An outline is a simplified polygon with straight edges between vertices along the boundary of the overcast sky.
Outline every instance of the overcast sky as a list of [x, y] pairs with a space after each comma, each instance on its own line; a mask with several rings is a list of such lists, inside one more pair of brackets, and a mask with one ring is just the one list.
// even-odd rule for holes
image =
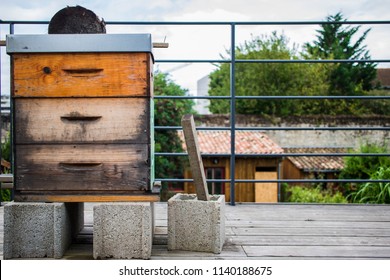
[[[324, 20], [327, 16], [342, 12], [345, 18], [352, 21], [361, 20], [389, 20], [390, 0], [302, 0], [298, 1], [280, 0], [144, 0], [85, 0], [81, 1], [51, 0], [1, 0], [0, 19], [5, 20], [50, 20], [55, 13], [66, 6], [81, 5], [93, 11], [106, 21], [313, 21]], [[108, 26], [107, 33], [151, 33], [154, 41], [167, 41], [170, 45], [169, 49], [154, 51], [155, 59], [219, 59], [222, 52], [229, 47], [230, 26], [148, 26]], [[242, 43], [253, 35], [269, 34], [274, 30], [282, 31], [290, 38], [290, 42], [301, 45], [305, 42], [312, 42], [315, 38], [317, 26], [278, 26], [248, 27], [237, 27], [237, 44]], [[181, 67], [177, 65], [162, 64], [154, 66], [164, 71], [172, 70], [171, 77], [183, 87], [188, 89], [192, 95], [196, 92], [196, 81], [206, 75], [214, 68], [209, 64], [192, 64]], [[362, 26], [362, 30], [372, 27], [366, 42], [372, 58], [390, 59], [389, 51], [390, 47], [390, 25], [378, 26]], [[9, 71], [9, 60], [2, 47], [2, 93], [9, 93], [8, 75], [3, 75]], [[17, 26], [15, 30], [16, 34], [33, 33], [47, 33], [47, 26]], [[3, 41], [8, 30], [8, 26], [1, 26], [1, 38]], [[388, 68], [390, 65], [380, 65]]]

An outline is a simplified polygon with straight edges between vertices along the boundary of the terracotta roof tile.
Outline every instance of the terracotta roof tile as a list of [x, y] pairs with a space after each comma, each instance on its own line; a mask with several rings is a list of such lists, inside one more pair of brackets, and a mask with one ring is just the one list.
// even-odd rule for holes
[[377, 69], [377, 79], [381, 84], [384, 87], [390, 87], [390, 68], [379, 68], [381, 69]]
[[[283, 153], [283, 149], [273, 141], [264, 133], [256, 131], [236, 131], [236, 154], [279, 154]], [[230, 131], [204, 131], [198, 130], [197, 133], [201, 153], [210, 154], [227, 154], [231, 152], [230, 141]], [[184, 142], [184, 136], [182, 131], [178, 131], [179, 135]], [[183, 145], [184, 150], [186, 150], [184, 143]]]
[[[342, 156], [289, 156], [288, 159], [299, 169], [303, 170], [307, 172], [314, 171], [338, 171], [344, 168], [344, 161]], [[347, 149], [341, 148], [284, 148], [286, 153], [314, 153], [318, 154], [325, 153], [345, 153]]]

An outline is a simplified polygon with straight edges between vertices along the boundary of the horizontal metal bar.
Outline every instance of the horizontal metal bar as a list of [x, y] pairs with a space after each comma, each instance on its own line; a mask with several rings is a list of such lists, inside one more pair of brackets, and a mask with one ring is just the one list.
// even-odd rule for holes
[[[327, 21], [321, 20], [319, 21], [195, 21], [141, 21], [105, 21], [106, 25], [311, 25], [334, 24], [340, 24], [345, 25], [349, 24], [354, 25], [366, 25], [370, 24], [375, 25], [390, 24], [390, 21], [386, 20], [351, 21]], [[17, 20], [0, 20], [0, 24], [49, 24], [49, 21], [39, 21]]]
[[231, 96], [192, 96], [186, 95], [188, 96], [154, 96], [154, 99], [231, 99]]
[[[235, 183], [389, 183], [390, 180], [381, 180], [359, 179], [283, 179], [267, 180], [245, 179], [235, 179]], [[167, 178], [156, 178], [155, 181], [168, 182], [193, 182], [193, 179], [189, 179]], [[213, 182], [230, 183], [230, 179], [206, 179], [206, 182]]]
[[237, 96], [234, 98], [239, 99], [306, 99], [310, 100], [323, 99], [371, 99], [390, 99], [390, 95], [388, 96], [304, 96], [300, 95], [280, 96], [271, 96], [267, 95], [269, 96]]
[[[329, 63], [390, 63], [390, 59], [368, 59], [362, 60], [340, 59], [329, 59], [319, 60], [315, 59], [307, 60], [301, 60], [279, 59], [235, 59], [234, 61], [237, 63], [269, 63], [267, 64], [276, 63], [296, 63], [294, 64], [309, 63], [313, 64], [316, 63], [324, 63], [322, 64]], [[220, 63], [218, 64], [226, 63], [230, 63], [233, 61], [230, 59], [161, 59], [159, 60], [155, 60], [156, 63]]]
[[[390, 156], [390, 153], [348, 153], [342, 152], [344, 153], [291, 153], [269, 154], [262, 153], [254, 154], [242, 154], [236, 153], [235, 156], [238, 157], [353, 157], [357, 156], [364, 157], [386, 157]], [[180, 153], [176, 152], [157, 152], [153, 155], [158, 156], [168, 157], [170, 156], [174, 157], [175, 156], [188, 156], [188, 153], [182, 152]], [[217, 153], [213, 154], [207, 153], [201, 153], [201, 156], [206, 157], [229, 157], [232, 155], [228, 153]]]
[[[217, 131], [221, 130], [222, 131], [231, 130], [231, 128], [227, 127], [196, 127], [196, 130], [204, 130]], [[182, 126], [155, 126], [154, 129], [157, 130], [182, 130]]]
[[[336, 131], [340, 130], [349, 131], [371, 130], [375, 131], [380, 130], [386, 130], [384, 131], [390, 130], [390, 127], [382, 126], [384, 127], [235, 127], [235, 130], [258, 131], [279, 131], [283, 130], [288, 131]], [[216, 131], [220, 130], [222, 131], [231, 130], [231, 128], [227, 127], [196, 127], [197, 130], [209, 130]], [[182, 126], [154, 126], [155, 130], [182, 130]]]
[[[274, 99], [305, 99], [312, 100], [321, 99], [319, 100], [326, 99], [365, 99], [363, 100], [370, 99], [390, 99], [390, 95], [388, 96], [307, 96], [297, 95], [281, 96], [260, 95], [256, 96], [235, 96], [236, 99], [265, 99], [263, 100], [269, 99], [273, 100]], [[231, 99], [231, 96], [192, 96], [186, 95], [188, 96], [154, 96], [154, 99]]]
[[235, 62], [238, 63], [389, 63], [390, 59], [363, 59], [359, 60], [347, 59], [326, 59], [320, 60], [314, 59], [300, 60], [278, 59], [236, 59]]

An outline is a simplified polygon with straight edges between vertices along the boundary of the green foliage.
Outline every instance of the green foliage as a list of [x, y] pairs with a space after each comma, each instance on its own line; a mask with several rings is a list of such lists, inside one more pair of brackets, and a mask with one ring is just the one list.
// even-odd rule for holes
[[[341, 172], [339, 176], [340, 179], [371, 179], [376, 177], [379, 169], [382, 168], [386, 169], [390, 168], [390, 157], [386, 156], [352, 156], [344, 158], [345, 166]], [[356, 153], [362, 154], [367, 153], [373, 154], [378, 153], [385, 154], [390, 152], [386, 144], [381, 145], [373, 144], [366, 143], [366, 144], [361, 145], [359, 149], [350, 151]], [[344, 184], [344, 193], [350, 200], [356, 195], [350, 196], [350, 194], [360, 190], [365, 184], [358, 184], [354, 185], [350, 184]]]
[[[363, 32], [358, 39], [354, 41], [354, 38], [358, 33], [361, 27], [360, 25], [351, 27], [342, 23], [346, 21], [343, 17], [342, 13], [337, 13], [336, 15], [327, 17], [327, 23], [322, 24], [320, 30], [317, 30], [317, 39], [312, 45], [308, 44], [305, 45], [307, 51], [313, 58], [328, 59], [341, 59], [364, 60], [370, 59], [369, 52], [363, 44], [370, 29]], [[373, 89], [373, 82], [376, 77], [376, 63], [342, 63], [337, 65], [330, 73], [328, 78], [330, 83], [329, 95], [360, 95], [362, 90], [366, 91]]]
[[[358, 190], [351, 193], [348, 197], [351, 202], [358, 203], [364, 203], [385, 204], [390, 204], [390, 183], [380, 182], [379, 183], [373, 182], [368, 182], [360, 185]], [[390, 180], [390, 166], [387, 167], [380, 167], [376, 172], [371, 175], [370, 179], [375, 180]]]
[[[345, 167], [341, 172], [339, 176], [340, 179], [368, 179], [381, 167], [390, 167], [390, 158], [386, 156], [349, 156], [345, 158]], [[386, 144], [380, 145], [367, 143], [362, 145], [356, 150], [352, 150], [349, 152], [361, 154], [368, 153], [372, 154], [379, 153], [390, 153]]]
[[5, 139], [4, 143], [1, 143], [1, 158], [2, 158], [10, 162], [11, 160], [11, 147], [10, 134], [8, 133]]
[[[235, 96], [361, 96], [370, 95], [375, 84], [376, 72], [376, 63], [243, 63], [235, 64]], [[290, 48], [289, 39], [285, 36], [274, 32], [269, 36], [264, 35], [255, 37], [236, 48], [236, 59], [290, 60], [311, 59], [319, 60], [328, 59], [367, 60], [370, 56], [364, 43], [369, 30], [364, 31], [362, 35], [354, 41], [354, 37], [360, 33], [360, 26], [353, 27], [342, 24], [344, 20], [342, 14], [327, 17], [328, 23], [322, 24], [317, 36], [317, 40], [310, 44], [305, 44], [301, 51], [293, 44]], [[254, 114], [270, 116], [287, 116], [316, 115], [320, 114], [337, 115], [390, 114], [390, 107], [387, 100], [337, 99], [305, 99], [236, 99], [236, 112], [240, 114]], [[210, 74], [210, 96], [230, 96], [230, 64], [219, 64], [217, 69]], [[230, 100], [210, 100], [210, 112], [217, 114], [230, 112]]]
[[[275, 63], [240, 63], [236, 65], [236, 73], [235, 80], [237, 96], [284, 96], [307, 95], [317, 95], [324, 94], [327, 90], [327, 86], [323, 81], [327, 67], [326, 65], [314, 64], [303, 64], [289, 63], [285, 64]], [[251, 41], [247, 41], [236, 49], [236, 59], [285, 59], [289, 60], [301, 58], [295, 46], [291, 48], [289, 46], [289, 41], [287, 37], [273, 32], [271, 36], [254, 37]], [[298, 115], [313, 109], [314, 103], [285, 99], [274, 100], [254, 99], [247, 100], [238, 100], [236, 104], [236, 112], [244, 114], [279, 115], [279, 116]], [[230, 93], [230, 64], [221, 64], [210, 76], [210, 87], [209, 94], [213, 96], [228, 96]], [[210, 109], [212, 113], [229, 113], [229, 100], [211, 100]]]
[[[8, 133], [5, 139], [4, 143], [1, 143], [1, 158], [7, 160], [5, 161], [11, 162], [11, 147], [10, 134]], [[1, 189], [1, 201], [10, 201], [11, 199], [11, 190], [7, 189]], [[8, 171], [5, 167], [4, 169], [2, 168], [1, 172], [4, 173], [9, 173], [9, 169]]]
[[288, 197], [288, 202], [297, 203], [347, 203], [347, 199], [339, 191], [332, 195], [331, 191], [322, 191], [319, 187], [315, 188], [309, 188], [298, 186], [288, 187], [288, 190], [291, 194], [289, 198]]
[[[156, 99], [154, 108], [155, 120], [155, 126], [181, 126], [181, 119], [184, 114], [194, 114], [195, 112], [192, 108], [194, 104], [192, 100], [184, 99]], [[183, 157], [156, 157], [155, 162], [155, 176], [158, 178], [176, 178], [181, 176], [184, 172], [183, 168], [185, 163]], [[176, 130], [164, 130], [155, 132], [155, 152], [183, 152], [182, 144]], [[187, 91], [169, 79], [168, 74], [157, 72], [154, 77], [154, 94], [157, 96], [186, 96]]]

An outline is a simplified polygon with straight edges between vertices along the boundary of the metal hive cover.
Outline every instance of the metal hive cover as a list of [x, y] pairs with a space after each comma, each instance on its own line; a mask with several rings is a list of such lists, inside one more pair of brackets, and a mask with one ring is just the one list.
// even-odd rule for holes
[[49, 34], [40, 34], [36, 35], [7, 35], [6, 40], [6, 45], [7, 53], [45, 53], [82, 52], [147, 52], [152, 53], [152, 47], [151, 34]]

